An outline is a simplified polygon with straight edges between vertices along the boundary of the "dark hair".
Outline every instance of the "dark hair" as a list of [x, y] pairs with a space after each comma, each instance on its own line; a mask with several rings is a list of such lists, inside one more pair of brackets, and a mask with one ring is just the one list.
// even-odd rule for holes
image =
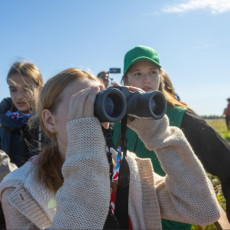
[[105, 73], [103, 74], [108, 74], [108, 71], [105, 70], [100, 72], [97, 74], [97, 78], [98, 77], [102, 74]]

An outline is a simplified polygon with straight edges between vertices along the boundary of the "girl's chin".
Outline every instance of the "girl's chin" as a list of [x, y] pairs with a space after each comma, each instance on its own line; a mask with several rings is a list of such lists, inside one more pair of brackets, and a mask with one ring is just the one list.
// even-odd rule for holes
[[17, 107], [17, 111], [18, 110], [23, 113], [29, 113], [30, 108], [29, 110], [29, 108]]

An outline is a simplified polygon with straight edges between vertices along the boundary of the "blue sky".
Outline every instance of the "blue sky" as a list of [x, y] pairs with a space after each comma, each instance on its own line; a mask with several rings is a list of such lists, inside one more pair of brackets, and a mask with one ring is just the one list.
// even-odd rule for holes
[[[119, 67], [123, 70], [123, 59], [126, 52], [137, 45], [145, 45], [150, 46], [158, 52], [162, 66], [168, 73], [178, 94], [192, 109], [200, 115], [221, 115], [227, 103], [226, 98], [230, 97], [230, 25], [230, 0], [160, 0], [119, 0], [115, 1], [101, 0], [36, 0], [8, 0], [0, 2], [0, 100], [9, 95], [6, 77], [9, 68], [15, 61], [28, 60], [37, 65], [42, 73], [45, 81], [65, 68], [75, 67], [90, 71], [95, 75], [102, 70], [107, 70], [111, 67]], [[110, 75], [115, 81], [119, 82], [122, 74]]]

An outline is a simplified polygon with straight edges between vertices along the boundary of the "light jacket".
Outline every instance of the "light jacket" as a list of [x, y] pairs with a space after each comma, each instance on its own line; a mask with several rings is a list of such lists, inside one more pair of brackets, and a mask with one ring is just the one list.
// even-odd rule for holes
[[[0, 185], [0, 196], [5, 215], [7, 228], [28, 229], [32, 227], [54, 229], [102, 229], [108, 214], [110, 199], [110, 191], [109, 166], [105, 151], [106, 147], [100, 123], [97, 118], [81, 118], [67, 123], [68, 144], [65, 161], [62, 168], [64, 183], [55, 194], [51, 193], [44, 184], [38, 182], [36, 175], [36, 160], [28, 162], [22, 167], [9, 174]], [[139, 136], [149, 149], [154, 149], [166, 173], [165, 178], [154, 173], [150, 159], [139, 159], [135, 154], [128, 152], [127, 159], [130, 169], [129, 205], [128, 209], [130, 218], [134, 229], [161, 229], [161, 217], [173, 220], [178, 220], [188, 223], [202, 225], [208, 225], [219, 219], [220, 214], [219, 207], [214, 190], [202, 166], [180, 130], [175, 127], [169, 127], [168, 119], [165, 115], [161, 120], [145, 120], [135, 119], [129, 125]]]

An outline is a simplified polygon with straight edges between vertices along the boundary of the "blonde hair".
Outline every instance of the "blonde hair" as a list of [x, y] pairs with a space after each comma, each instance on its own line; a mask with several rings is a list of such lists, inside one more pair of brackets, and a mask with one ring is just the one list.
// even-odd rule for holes
[[98, 82], [97, 78], [91, 74], [85, 71], [78, 69], [74, 68], [70, 68], [61, 72], [48, 80], [41, 91], [40, 95], [36, 109], [36, 116], [34, 116], [30, 123], [30, 127], [38, 120], [41, 126], [43, 132], [48, 139], [49, 142], [38, 157], [38, 170], [37, 174], [40, 181], [43, 180], [46, 185], [51, 191], [56, 192], [63, 183], [63, 178], [61, 173], [61, 169], [63, 162], [58, 147], [57, 142], [56, 135], [50, 132], [46, 129], [42, 120], [42, 113], [44, 109], [48, 109], [54, 115], [62, 98], [61, 99], [61, 94], [66, 87], [73, 82], [77, 80], [86, 81], [94, 81]]
[[[34, 99], [34, 104], [31, 109], [32, 110], [33, 110], [36, 104], [38, 96], [40, 90], [43, 86], [44, 84], [42, 75], [38, 67], [34, 64], [29, 62], [23, 61], [21, 62], [16, 62], [13, 64], [8, 72], [7, 77], [7, 83], [11, 82], [10, 81], [10, 77], [16, 74], [18, 74], [22, 77], [26, 77], [33, 80], [34, 84], [29, 86], [31, 87], [31, 90], [28, 91], [29, 95], [28, 96]], [[12, 110], [15, 110], [15, 108], [13, 105]], [[34, 91], [34, 89], [38, 89], [38, 91]]]
[[37, 87], [43, 87], [43, 79], [41, 73], [39, 69], [36, 65], [29, 62], [24, 61], [22, 62], [15, 62], [11, 67], [7, 75], [7, 83], [11, 75], [18, 74], [24, 77], [27, 77], [33, 80]]

